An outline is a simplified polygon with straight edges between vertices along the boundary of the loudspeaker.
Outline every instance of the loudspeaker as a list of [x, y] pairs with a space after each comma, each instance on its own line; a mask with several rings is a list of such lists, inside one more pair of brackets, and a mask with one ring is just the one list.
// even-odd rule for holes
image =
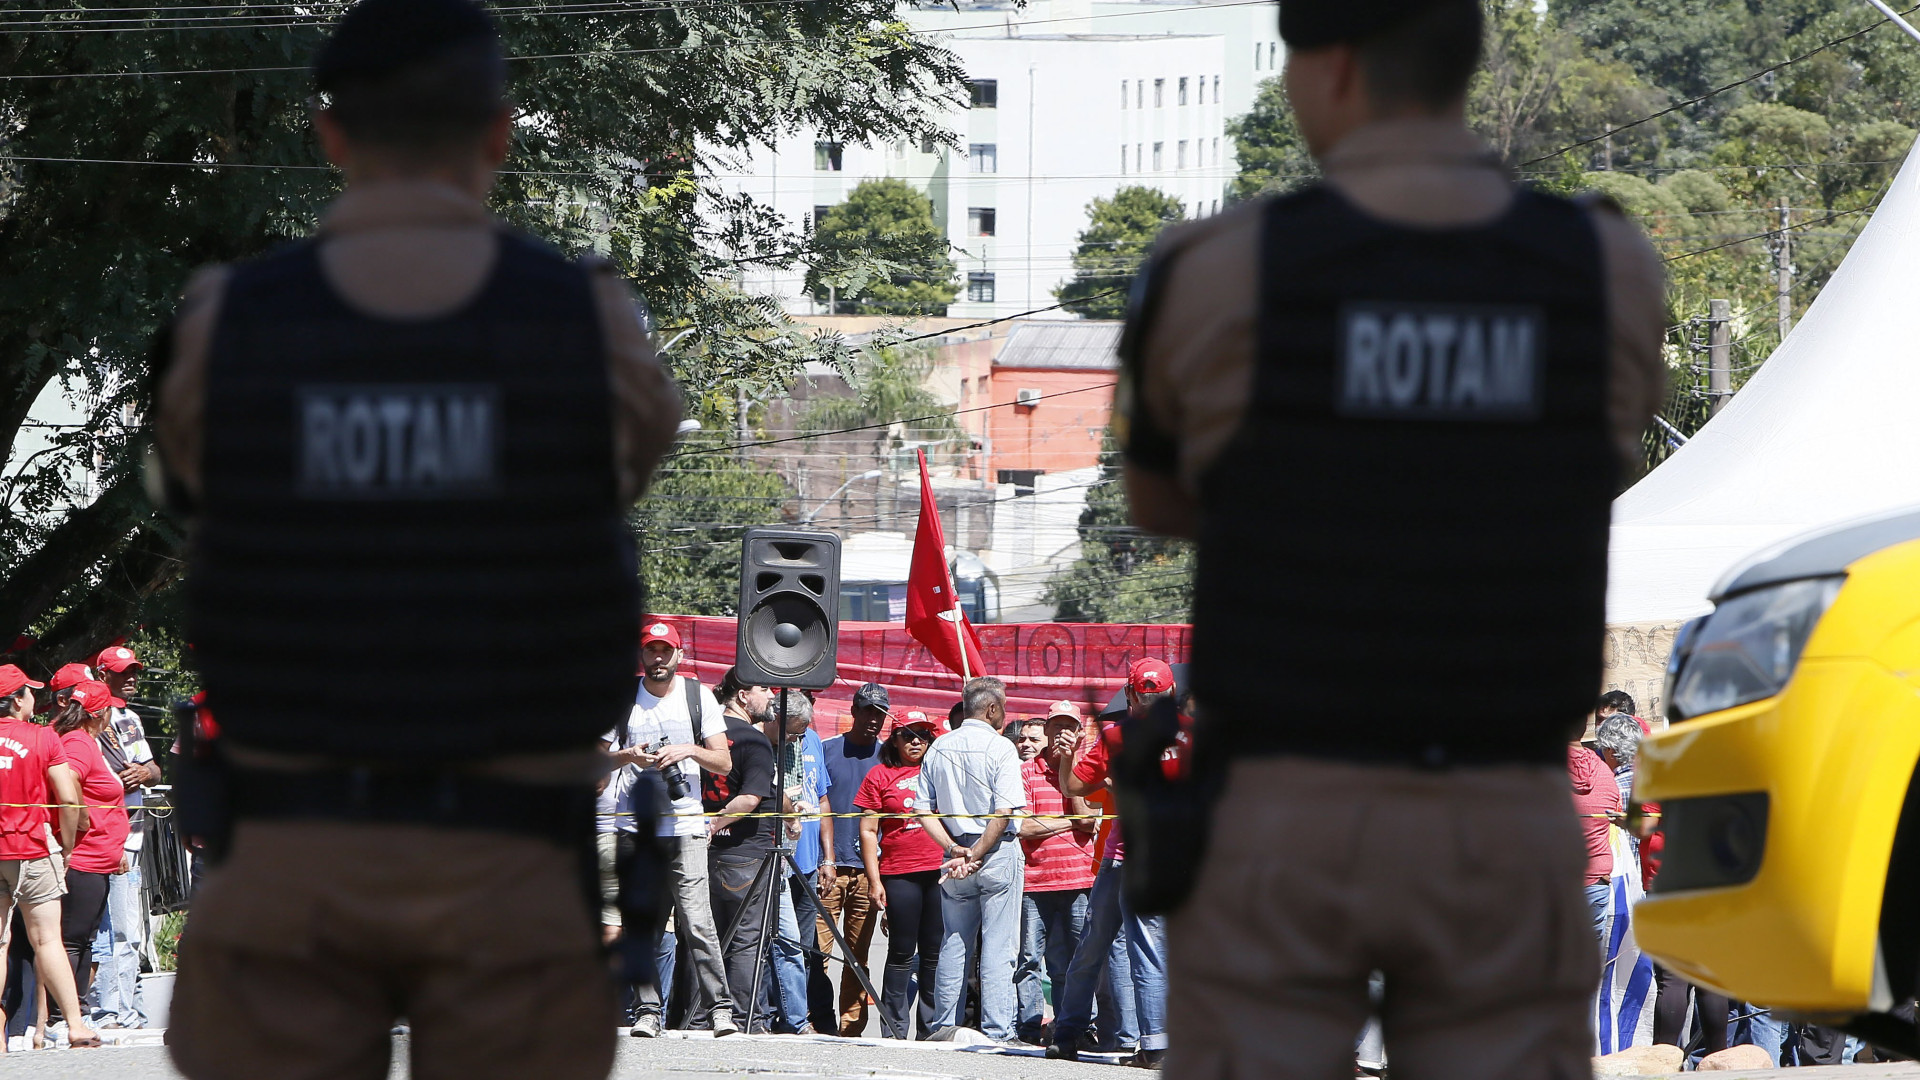
[[743, 538], [736, 662], [740, 678], [750, 685], [824, 690], [836, 681], [838, 596], [841, 539], [833, 533], [777, 529], [751, 529]]

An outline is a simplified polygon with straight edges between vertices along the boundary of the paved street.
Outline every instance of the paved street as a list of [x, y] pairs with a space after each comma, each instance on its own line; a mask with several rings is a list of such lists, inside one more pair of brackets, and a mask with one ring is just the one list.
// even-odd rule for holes
[[[1055, 1062], [1036, 1056], [1024, 1056], [937, 1044], [903, 1044], [878, 1041], [787, 1036], [735, 1036], [719, 1041], [703, 1036], [653, 1040], [621, 1039], [615, 1076], [621, 1080], [685, 1080], [751, 1072], [766, 1077], [859, 1078], [885, 1077], [918, 1080], [981, 1078], [985, 1080], [1069, 1080], [1076, 1077], [1107, 1077], [1118, 1080], [1141, 1073], [1100, 1064]], [[0, 1065], [0, 1076], [73, 1080], [178, 1080], [155, 1036], [145, 1045], [111, 1047], [95, 1051], [47, 1051], [10, 1054]], [[397, 1066], [392, 1077], [405, 1078], [406, 1069]], [[405, 1053], [403, 1044], [396, 1047], [396, 1057]]]

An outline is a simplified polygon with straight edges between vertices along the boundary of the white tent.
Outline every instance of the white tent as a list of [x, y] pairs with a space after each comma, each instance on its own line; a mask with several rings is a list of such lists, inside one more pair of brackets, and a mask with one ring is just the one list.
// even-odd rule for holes
[[1607, 621], [1614, 625], [1678, 621], [1708, 611], [1707, 594], [1717, 579], [1743, 557], [1780, 540], [1835, 522], [1920, 503], [1920, 167], [1912, 153], [1836, 273], [1792, 332], [1728, 405], [1689, 442], [1614, 502]]

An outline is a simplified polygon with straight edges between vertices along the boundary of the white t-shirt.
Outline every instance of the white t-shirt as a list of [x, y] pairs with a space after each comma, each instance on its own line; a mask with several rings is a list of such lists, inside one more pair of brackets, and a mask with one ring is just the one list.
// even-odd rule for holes
[[[702, 685], [698, 692], [702, 723], [700, 732], [695, 733], [688, 714], [684, 679], [676, 676], [666, 698], [655, 697], [642, 683], [628, 721], [605, 735], [602, 741], [617, 750], [660, 742], [685, 745], [703, 744], [708, 737], [726, 732], [722, 711], [710, 691]], [[599, 831], [635, 831], [632, 795], [640, 767], [629, 763], [614, 772], [599, 800]], [[687, 782], [688, 796], [671, 803], [673, 817], [661, 820], [659, 836], [698, 836], [707, 833], [700, 800], [701, 782], [699, 766], [690, 759], [673, 766]]]

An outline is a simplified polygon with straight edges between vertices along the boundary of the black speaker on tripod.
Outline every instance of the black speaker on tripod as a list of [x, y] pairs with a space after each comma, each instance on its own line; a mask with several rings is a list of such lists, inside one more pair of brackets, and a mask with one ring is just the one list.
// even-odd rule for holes
[[741, 679], [748, 684], [822, 690], [832, 685], [836, 676], [839, 575], [841, 540], [836, 534], [808, 530], [752, 529], [743, 538], [736, 662]]

